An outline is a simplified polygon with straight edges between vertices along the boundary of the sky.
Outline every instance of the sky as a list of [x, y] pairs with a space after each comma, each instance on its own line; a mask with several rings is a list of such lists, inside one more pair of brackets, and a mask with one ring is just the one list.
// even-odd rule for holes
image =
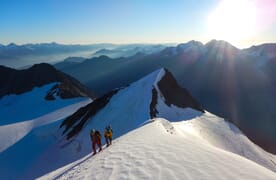
[[115, 43], [179, 43], [191, 40], [197, 40], [205, 43], [213, 39], [225, 40], [238, 47], [243, 47], [266, 42], [276, 42], [276, 0], [270, 0], [50, 0], [49, 0], [0, 0], [0, 43], [5, 44], [13, 42], [19, 44], [49, 42], [55, 42], [67, 44]]

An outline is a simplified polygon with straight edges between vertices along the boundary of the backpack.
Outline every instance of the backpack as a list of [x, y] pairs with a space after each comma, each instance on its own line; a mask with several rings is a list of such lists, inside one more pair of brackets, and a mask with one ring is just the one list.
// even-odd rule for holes
[[[94, 141], [98, 139], [100, 140], [101, 139], [101, 135], [99, 131], [97, 129], [96, 131], [94, 130], [91, 130], [90, 133], [90, 137], [92, 141]], [[94, 131], [94, 135], [93, 132], [93, 131]]]
[[95, 134], [98, 138], [101, 138], [101, 135], [99, 131], [96, 131]]

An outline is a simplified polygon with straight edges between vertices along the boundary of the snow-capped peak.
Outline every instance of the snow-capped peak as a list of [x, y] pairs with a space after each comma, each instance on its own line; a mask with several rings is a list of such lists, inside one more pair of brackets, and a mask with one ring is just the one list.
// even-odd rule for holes
[[[109, 93], [76, 112], [63, 121], [62, 127], [64, 127], [64, 133], [66, 133], [68, 138], [70, 138], [79, 133], [86, 126], [88, 128], [94, 127], [102, 129], [104, 128], [106, 124], [115, 124], [114, 129], [121, 133], [116, 135], [118, 136], [125, 133], [133, 129], [142, 124], [149, 119], [156, 117], [165, 117], [169, 120], [181, 119], [185, 117], [179, 117], [180, 111], [186, 108], [192, 108], [203, 113], [203, 110], [197, 101], [191, 96], [187, 90], [179, 86], [171, 73], [167, 70], [163, 68], [153, 72], [141, 79], [120, 90], [113, 91]], [[118, 122], [124, 122], [124, 126], [122, 128]], [[104, 118], [105, 124], [102, 124]], [[172, 113], [167, 113], [168, 110]], [[111, 111], [114, 113], [109, 113]]]

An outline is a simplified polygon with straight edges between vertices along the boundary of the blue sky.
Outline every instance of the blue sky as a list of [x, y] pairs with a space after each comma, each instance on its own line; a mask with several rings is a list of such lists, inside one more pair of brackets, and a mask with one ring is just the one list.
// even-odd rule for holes
[[[122, 0], [0, 0], [0, 18], [1, 16], [0, 26], [1, 30], [0, 35], [0, 43], [6, 44], [13, 42], [20, 44], [27, 43], [52, 42], [77, 44], [100, 43], [104, 42], [117, 43], [156, 43], [185, 42], [193, 39], [205, 42], [213, 38], [207, 35], [208, 27], [208, 17], [217, 6], [220, 0]], [[263, 38], [262, 40], [275, 40], [271, 37], [276, 34], [271, 30], [267, 30], [268, 37]], [[255, 41], [258, 41], [259, 35]]]

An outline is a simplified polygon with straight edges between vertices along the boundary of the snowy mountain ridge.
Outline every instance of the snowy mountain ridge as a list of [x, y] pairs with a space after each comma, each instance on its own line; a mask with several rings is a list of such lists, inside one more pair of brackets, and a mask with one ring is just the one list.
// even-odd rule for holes
[[[189, 93], [186, 89], [180, 87], [170, 72], [162, 68], [152, 73], [122, 89], [118, 89], [92, 102], [87, 100], [71, 106], [43, 116], [35, 120], [40, 125], [36, 125], [33, 121], [18, 123], [17, 129], [15, 133], [24, 134], [21, 138], [5, 147], [4, 151], [0, 155], [0, 172], [3, 179], [32, 179], [40, 177], [44, 179], [105, 179], [109, 178], [120, 179], [151, 179], [155, 178], [174, 179], [190, 178], [195, 179], [221, 179], [221, 174], [226, 174], [224, 179], [274, 179], [276, 169], [275, 156], [266, 152], [254, 144], [232, 124], [202, 109], [200, 105]], [[91, 158], [91, 145], [89, 134], [91, 128], [97, 129], [103, 132], [105, 126], [111, 124], [115, 138], [113, 145]], [[7, 128], [1, 135], [3, 142], [11, 137]], [[19, 127], [29, 127], [31, 122], [32, 130]], [[72, 132], [71, 137], [67, 135]]]
[[[209, 135], [208, 142], [217, 147], [234, 153], [247, 158], [260, 164], [276, 172], [275, 159], [271, 160], [270, 155], [250, 141], [237, 127], [230, 123], [224, 122], [224, 120], [203, 111], [199, 104], [191, 97], [187, 91], [177, 85], [177, 83], [171, 74], [165, 68], [154, 72], [127, 87], [127, 88], [120, 90], [111, 97], [106, 105], [96, 114], [87, 119], [86, 125], [72, 140], [81, 139], [89, 133], [90, 128], [97, 127], [98, 129], [103, 130], [106, 124], [112, 124], [116, 138], [142, 125], [150, 119], [158, 117], [164, 118], [172, 122], [176, 122], [185, 120], [198, 119], [196, 125], [200, 127], [205, 134]], [[78, 121], [83, 122], [84, 119], [79, 118], [73, 123], [71, 122], [76, 128]], [[219, 131], [215, 130], [221, 128], [225, 130], [230, 129], [229, 133]], [[222, 123], [216, 123], [212, 122], [212, 117], [216, 121], [222, 121]], [[219, 140], [213, 140], [213, 136]], [[67, 119], [73, 118], [73, 115]], [[205, 121], [205, 119], [210, 119], [209, 121]], [[238, 139], [238, 143], [234, 141]], [[141, 93], [143, 96], [139, 97]], [[182, 101], [180, 104], [178, 100]], [[215, 134], [211, 131], [214, 130]], [[170, 89], [167, 87], [173, 87]], [[218, 132], [221, 134], [216, 134]]]
[[[160, 69], [153, 72], [136, 82], [131, 84], [127, 87], [120, 90], [113, 91], [100, 98], [100, 102], [96, 100], [87, 105], [64, 120], [61, 126], [65, 128], [65, 132], [69, 138], [81, 131], [83, 126], [88, 123], [90, 127], [94, 126], [104, 130], [105, 124], [102, 123], [103, 120], [106, 124], [114, 124], [113, 127], [114, 130], [122, 133], [115, 135], [117, 137], [139, 126], [149, 119], [156, 117], [165, 117], [170, 114], [170, 118], [177, 119], [179, 113], [183, 113], [181, 108], [189, 107], [199, 111], [204, 112], [199, 103], [191, 96], [187, 90], [179, 86], [171, 73], [165, 69]], [[124, 126], [119, 128], [116, 124], [121, 125], [124, 121]], [[160, 103], [165, 106], [160, 107]], [[89, 128], [84, 130], [89, 132]], [[97, 112], [94, 112], [96, 108]], [[122, 123], [118, 123], [119, 120]], [[167, 111], [165, 107], [167, 107]]]

